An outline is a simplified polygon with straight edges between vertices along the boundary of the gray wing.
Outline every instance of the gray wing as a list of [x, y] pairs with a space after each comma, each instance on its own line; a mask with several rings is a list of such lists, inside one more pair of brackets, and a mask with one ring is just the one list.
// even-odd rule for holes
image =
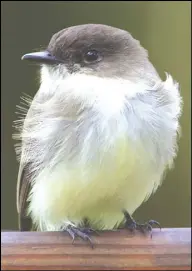
[[30, 167], [30, 163], [29, 163], [25, 165], [20, 164], [19, 172], [18, 176], [17, 185], [17, 204], [18, 218], [19, 230], [22, 231], [30, 231], [32, 228], [32, 221], [30, 217], [29, 216], [28, 217], [26, 212], [28, 207], [28, 203], [27, 201], [29, 193], [31, 189]]
[[[31, 181], [32, 177], [30, 169], [31, 169], [31, 163], [24, 159], [25, 155], [26, 152], [29, 151], [30, 142], [22, 142], [22, 133], [23, 129], [28, 123], [28, 121], [26, 125], [26, 118], [30, 117], [33, 114], [31, 106], [32, 99], [29, 95], [25, 94], [21, 97], [22, 99], [22, 105], [18, 106], [19, 112], [17, 113], [22, 113], [20, 120], [19, 119], [15, 121], [14, 121], [16, 132], [13, 136], [13, 138], [20, 141], [21, 142], [17, 145], [20, 147], [16, 147], [16, 153], [19, 152], [19, 156], [18, 154], [20, 164], [17, 181], [16, 202], [17, 207], [18, 217], [19, 230], [24, 231], [30, 231], [32, 228], [32, 222], [31, 218], [27, 215], [28, 201], [27, 201], [31, 188]], [[26, 114], [25, 118], [22, 116]]]

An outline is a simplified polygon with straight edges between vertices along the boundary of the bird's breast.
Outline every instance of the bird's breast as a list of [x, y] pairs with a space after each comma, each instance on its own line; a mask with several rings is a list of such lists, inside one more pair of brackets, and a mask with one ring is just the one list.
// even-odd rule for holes
[[[104, 220], [109, 216], [109, 221], [102, 222], [105, 224], [109, 223], [113, 227], [116, 222], [115, 213], [122, 217], [121, 212], [122, 208], [127, 208], [132, 212], [141, 204], [149, 190], [152, 191], [153, 185], [151, 178], [153, 173], [151, 166], [145, 152], [138, 146], [131, 143], [126, 133], [122, 132], [120, 125], [111, 135], [108, 139], [106, 130], [105, 135], [101, 132], [100, 137], [96, 139], [94, 133], [88, 137], [82, 144], [80, 152], [76, 154], [76, 159], [68, 161], [66, 157], [58, 164], [51, 171], [45, 168], [39, 175], [34, 184], [31, 195], [31, 199], [30, 210], [35, 218], [40, 217], [46, 221], [50, 221], [57, 224], [65, 218], [73, 221], [80, 220], [85, 217], [95, 220], [99, 219]], [[110, 222], [113, 215], [115, 220]]]

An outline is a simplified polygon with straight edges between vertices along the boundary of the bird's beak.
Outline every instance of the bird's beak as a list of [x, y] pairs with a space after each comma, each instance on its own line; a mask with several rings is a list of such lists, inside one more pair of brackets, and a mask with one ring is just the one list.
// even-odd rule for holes
[[43, 64], [56, 64], [60, 62], [59, 60], [58, 60], [47, 51], [41, 51], [43, 52], [39, 52], [29, 53], [22, 56], [21, 60], [27, 60]]

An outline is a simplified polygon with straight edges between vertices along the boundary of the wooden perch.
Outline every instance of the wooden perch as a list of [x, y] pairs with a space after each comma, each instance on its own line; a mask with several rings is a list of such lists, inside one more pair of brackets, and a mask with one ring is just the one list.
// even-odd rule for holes
[[71, 239], [66, 232], [1, 232], [1, 247], [2, 263], [1, 270], [144, 270], [191, 270], [191, 228], [174, 228], [172, 229], [154, 229], [152, 240], [150, 236], [143, 236], [137, 232], [134, 236], [126, 230], [110, 231], [99, 232], [99, 236], [91, 237], [95, 244], [94, 250], [84, 241], [77, 239], [72, 246]]

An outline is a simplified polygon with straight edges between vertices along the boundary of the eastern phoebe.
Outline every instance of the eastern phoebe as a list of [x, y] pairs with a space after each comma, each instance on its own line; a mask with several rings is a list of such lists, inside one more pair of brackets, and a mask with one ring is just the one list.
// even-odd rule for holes
[[88, 24], [69, 27], [54, 34], [48, 46], [46, 51], [25, 54], [22, 59], [38, 62], [41, 67], [41, 82], [39, 90], [31, 102], [27, 99], [30, 106], [25, 119], [16, 122], [16, 127], [20, 132], [16, 137], [22, 141], [17, 150], [20, 155], [20, 167], [18, 176], [17, 197], [17, 206], [20, 230], [36, 229], [42, 231], [56, 231], [67, 230], [73, 238], [77, 236], [90, 240], [85, 229], [84, 220], [89, 221], [89, 225], [92, 230], [117, 228], [125, 218], [131, 228], [150, 229], [155, 220], [139, 226], [131, 216], [134, 212], [160, 185], [166, 169], [172, 165], [177, 152], [177, 139], [182, 100], [179, 91], [178, 83], [173, 81], [169, 74], [163, 82], [148, 58], [147, 51], [126, 31], [109, 26], [96, 24]]

